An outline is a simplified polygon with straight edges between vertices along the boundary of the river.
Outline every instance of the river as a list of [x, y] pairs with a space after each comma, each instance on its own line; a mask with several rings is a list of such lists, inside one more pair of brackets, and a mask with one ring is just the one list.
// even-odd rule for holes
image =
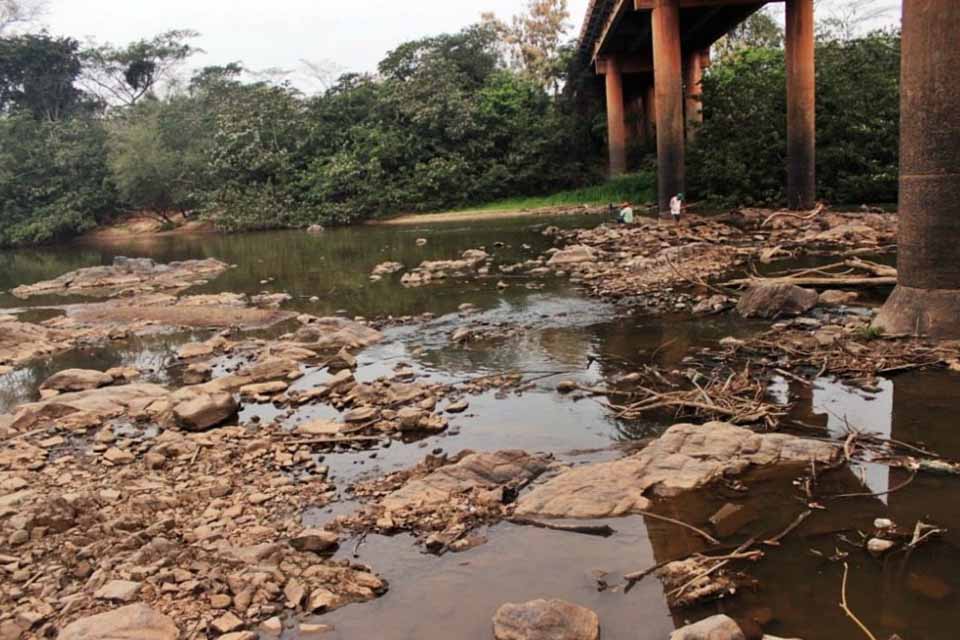
[[[218, 278], [189, 292], [288, 293], [294, 297], [285, 307], [316, 315], [376, 318], [433, 315], [387, 328], [384, 342], [361, 353], [357, 379], [374, 379], [404, 361], [426, 380], [442, 382], [501, 372], [522, 372], [535, 382], [528, 391], [477, 395], [447, 433], [370, 452], [345, 450], [326, 456], [342, 501], [304, 514], [304, 522], [320, 525], [355, 506], [344, 489], [353, 481], [412, 466], [430, 451], [522, 449], [548, 452], [575, 463], [619, 456], [613, 445], [655, 436], [672, 424], [668, 415], [636, 421], [618, 421], [606, 407], [592, 399], [571, 400], [554, 391], [558, 379], [573, 379], [586, 384], [615, 379], [648, 363], [679, 369], [694, 350], [729, 336], [747, 336], [769, 325], [729, 315], [698, 319], [682, 313], [653, 318], [634, 315], [630, 308], [585, 297], [565, 279], [547, 278], [542, 289], [526, 288], [527, 279], [498, 276], [403, 288], [397, 275], [370, 282], [371, 268], [387, 259], [413, 266], [423, 260], [451, 258], [468, 248], [486, 247], [500, 265], [537, 256], [552, 244], [539, 232], [547, 225], [595, 225], [598, 218], [562, 216], [411, 226], [374, 226], [332, 229], [316, 236], [294, 231], [237, 235], [153, 236], [0, 253], [0, 291], [83, 267], [110, 263], [115, 256], [150, 257], [160, 262], [212, 256], [237, 266]], [[879, 639], [896, 633], [906, 640], [948, 640], [956, 637], [960, 558], [960, 480], [922, 474], [894, 494], [833, 501], [750, 570], [756, 585], [709, 606], [671, 612], [659, 582], [652, 576], [625, 590], [620, 576], [697, 549], [696, 538], [670, 525], [638, 516], [611, 521], [616, 533], [609, 539], [500, 523], [484, 532], [489, 542], [471, 550], [437, 557], [425, 553], [406, 536], [368, 536], [361, 544], [343, 543], [340, 556], [370, 565], [391, 583], [388, 594], [370, 603], [352, 605], [316, 619], [336, 628], [323, 638], [407, 640], [489, 639], [492, 613], [503, 603], [555, 596], [589, 607], [599, 614], [605, 640], [660, 640], [681, 624], [721, 611], [744, 621], [762, 621], [766, 633], [809, 640], [864, 638], [839, 607], [842, 566], [827, 557], [847, 552], [850, 606]], [[865, 392], [828, 379], [792, 392], [799, 397], [791, 416], [838, 436], [848, 422], [881, 435], [924, 445], [945, 456], [960, 459], [960, 376], [947, 371], [908, 373], [883, 381], [875, 392]], [[5, 411], [36, 397], [39, 384], [52, 373], [70, 367], [138, 366], [152, 381], [169, 382], [168, 367], [181, 343], [209, 335], [188, 332], [153, 336], [67, 353], [0, 377], [0, 404]], [[803, 506], [796, 501], [792, 475], [760, 474], [743, 500], [755, 515], [745, 530], [753, 534], [783, 529]], [[880, 515], [910, 528], [920, 519], [949, 529], [939, 542], [880, 561], [852, 548]], [[825, 494], [857, 491], [880, 494], [908, 480], [909, 472], [868, 465], [823, 477]], [[730, 499], [741, 499], [733, 489], [722, 487], [670, 501], [665, 513], [699, 523]], [[511, 337], [467, 347], [450, 343], [449, 333], [464, 321], [457, 309], [466, 302], [479, 308], [469, 322], [518, 329]], [[0, 307], [29, 319], [52, 317], [73, 300], [50, 296], [22, 301], [3, 293]], [[272, 406], [245, 406], [240, 420], [278, 415]], [[784, 380], [769, 391], [775, 397], [791, 382]], [[315, 416], [334, 415], [334, 409], [319, 407]]]

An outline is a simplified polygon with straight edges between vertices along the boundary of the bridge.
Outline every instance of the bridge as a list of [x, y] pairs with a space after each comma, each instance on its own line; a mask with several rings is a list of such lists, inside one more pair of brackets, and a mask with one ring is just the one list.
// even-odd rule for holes
[[[610, 173], [616, 175], [626, 171], [626, 149], [630, 140], [656, 140], [658, 169], [658, 201], [661, 214], [667, 211], [671, 196], [685, 191], [685, 143], [695, 135], [696, 125], [702, 121], [701, 82], [704, 69], [709, 65], [711, 45], [770, 2], [753, 0], [591, 0], [579, 42], [580, 54], [594, 66], [596, 73], [605, 76]], [[786, 3], [786, 30], [788, 125], [787, 195], [790, 208], [811, 209], [816, 199], [815, 146], [814, 0], [773, 0]]]

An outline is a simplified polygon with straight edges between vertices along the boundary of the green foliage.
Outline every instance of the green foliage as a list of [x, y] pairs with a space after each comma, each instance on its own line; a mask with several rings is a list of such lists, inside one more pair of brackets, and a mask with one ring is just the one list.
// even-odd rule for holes
[[70, 38], [55, 38], [44, 33], [4, 38], [0, 36], [0, 114], [23, 109], [39, 119], [58, 120], [77, 108], [81, 104], [82, 92], [73, 85], [81, 70], [78, 41]]
[[557, 192], [549, 195], [512, 198], [490, 202], [469, 209], [473, 211], [512, 211], [548, 207], [615, 204], [630, 202], [635, 204], [651, 202], [655, 199], [656, 190], [655, 175], [645, 172], [619, 176], [595, 185]]
[[22, 113], [0, 118], [0, 245], [20, 245], [41, 243], [65, 238], [92, 228], [115, 208], [115, 203], [106, 162], [106, 133], [99, 122], [81, 117], [55, 122], [37, 120], [28, 114]]
[[[856, 39], [820, 41], [817, 50], [817, 164], [819, 196], [829, 202], [847, 204], [894, 202], [897, 195], [898, 157], [900, 37], [898, 33], [880, 32]], [[786, 179], [786, 84], [783, 50], [778, 48], [742, 48], [721, 60], [708, 71], [703, 82], [704, 123], [688, 156], [690, 189], [696, 199], [708, 199], [719, 205], [782, 204]]]

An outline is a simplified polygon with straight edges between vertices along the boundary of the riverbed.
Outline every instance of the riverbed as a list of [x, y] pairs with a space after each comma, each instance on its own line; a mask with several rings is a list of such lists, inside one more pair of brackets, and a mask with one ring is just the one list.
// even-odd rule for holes
[[[770, 322], [738, 319], [733, 313], [699, 318], [682, 312], [646, 318], [628, 305], [589, 298], [564, 278], [490, 275], [404, 288], [395, 274], [373, 283], [368, 276], [375, 265], [391, 259], [412, 267], [424, 260], [453, 258], [466, 249], [485, 248], [499, 265], [534, 258], [553, 244], [541, 231], [547, 226], [596, 226], [601, 217], [568, 216], [333, 229], [314, 235], [293, 231], [237, 235], [151, 236], [0, 253], [0, 291], [50, 278], [78, 268], [111, 263], [116, 256], [149, 257], [159, 262], [212, 257], [236, 266], [189, 293], [289, 293], [284, 308], [320, 316], [333, 315], [382, 321], [386, 340], [360, 353], [357, 380], [372, 380], [406, 362], [423, 381], [451, 383], [487, 374], [522, 373], [531, 384], [521, 392], [492, 390], [475, 397], [444, 433], [371, 450], [340, 450], [325, 457], [340, 495], [337, 503], [303, 513], [304, 521], [319, 526], [357, 506], [346, 490], [353, 482], [410, 467], [430, 452], [521, 450], [550, 453], [567, 462], [582, 463], [619, 457], [623, 446], [659, 435], [674, 422], [665, 414], [627, 422], [594, 398], [571, 399], [556, 392], [557, 381], [571, 379], [585, 386], [614, 381], [647, 364], [682, 369], [690, 355], [727, 337], [747, 337], [768, 329]], [[829, 502], [752, 568], [753, 585], [710, 605], [671, 612], [659, 581], [651, 576], [626, 589], [621, 576], [702, 548], [702, 541], [687, 531], [639, 515], [608, 521], [616, 532], [607, 538], [500, 523], [483, 532], [489, 542], [459, 554], [428, 555], [406, 535], [343, 541], [339, 555], [369, 565], [391, 584], [388, 593], [372, 602], [351, 605], [315, 619], [335, 627], [324, 639], [490, 639], [491, 616], [502, 603], [559, 597], [597, 611], [605, 640], [666, 639], [674, 628], [720, 611], [769, 634], [813, 640], [855, 639], [865, 637], [839, 607], [843, 559], [849, 564], [849, 605], [878, 638], [945, 640], [956, 637], [960, 560], [960, 480], [921, 474], [898, 491], [910, 473], [884, 466], [866, 465], [823, 476], [821, 490], [826, 495], [861, 492], [875, 495]], [[841, 437], [848, 425], [927, 448], [951, 459], [960, 459], [960, 374], [926, 370], [884, 379], [870, 392], [824, 377], [808, 388], [784, 378], [768, 390], [772, 397], [793, 398], [792, 418], [819, 429], [819, 437]], [[60, 369], [135, 366], [154, 382], [167, 383], [178, 346], [210, 333], [184, 332], [137, 338], [66, 353], [0, 376], [0, 414], [37, 397], [39, 383]], [[747, 505], [754, 515], [736, 539], [780, 531], [802, 510], [793, 482], [798, 474], [755, 474], [742, 480], [748, 491], [724, 486], [672, 500], [662, 508], [673, 517], [704, 526], [709, 515], [731, 500]], [[940, 539], [905, 555], [876, 560], [855, 547], [879, 516], [909, 528], [920, 519], [948, 529]], [[28, 318], [51, 318], [81, 299], [46, 296], [23, 301], [3, 293], [0, 312]], [[506, 337], [467, 345], [452, 343], [449, 335], [463, 323], [505, 329]], [[273, 420], [279, 412], [270, 405], [247, 404], [240, 419]], [[336, 417], [333, 408], [319, 408], [308, 417]], [[465, 302], [477, 309], [462, 313]]]

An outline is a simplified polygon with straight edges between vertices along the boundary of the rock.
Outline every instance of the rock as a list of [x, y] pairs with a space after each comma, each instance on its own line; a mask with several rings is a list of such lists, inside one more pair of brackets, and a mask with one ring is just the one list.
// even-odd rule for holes
[[70, 272], [51, 280], [16, 287], [11, 293], [20, 298], [49, 294], [70, 294], [77, 293], [86, 295], [127, 291], [143, 291], [149, 289], [181, 289], [219, 275], [228, 269], [230, 265], [214, 259], [196, 260], [158, 264], [147, 258], [133, 259], [117, 256], [112, 265], [85, 268]]
[[178, 423], [184, 428], [191, 431], [203, 431], [221, 424], [236, 415], [238, 406], [231, 393], [223, 392], [218, 393], [202, 394], [193, 399], [177, 404], [174, 408], [174, 415]]
[[242, 631], [240, 632], [235, 632], [222, 635], [217, 640], [257, 640], [257, 634], [253, 632], [249, 631]]
[[190, 359], [211, 356], [215, 350], [213, 345], [206, 342], [190, 342], [180, 346], [177, 353], [178, 358], [183, 359]]
[[260, 624], [259, 629], [262, 635], [272, 638], [278, 638], [281, 634], [283, 630], [283, 625], [281, 619], [275, 616], [264, 621]]
[[566, 394], [570, 393], [576, 390], [579, 385], [574, 381], [568, 380], [565, 380], [558, 382], [556, 388], [559, 393]]
[[286, 604], [288, 608], [295, 609], [300, 606], [306, 594], [303, 584], [297, 578], [291, 578], [287, 583], [284, 589], [284, 594], [286, 598]]
[[678, 629], [671, 634], [670, 640], [746, 640], [743, 632], [733, 619], [725, 615], [715, 615], [698, 622]]
[[873, 523], [875, 528], [879, 530], [887, 530], [895, 528], [895, 523], [891, 520], [887, 518], [876, 518]]
[[335, 608], [339, 602], [338, 596], [329, 590], [321, 587], [312, 591], [309, 597], [306, 612], [311, 613], [323, 610], [329, 610]]
[[231, 606], [232, 602], [232, 598], [226, 594], [217, 594], [210, 597], [210, 604], [212, 608], [217, 609], [225, 609]]
[[229, 633], [235, 631], [244, 625], [243, 621], [231, 612], [226, 612], [218, 618], [212, 621], [210, 625], [216, 632], [223, 634]]
[[416, 246], [425, 246], [428, 242], [429, 241], [425, 238], [417, 238], [415, 242]]
[[469, 403], [465, 400], [460, 400], [460, 401], [452, 403], [446, 406], [445, 411], [449, 413], [455, 414], [462, 413], [469, 408]]
[[387, 495], [382, 502], [387, 511], [435, 506], [448, 502], [452, 495], [473, 488], [492, 490], [512, 482], [525, 483], [544, 473], [550, 461], [545, 457], [532, 455], [516, 449], [492, 453], [470, 453], [455, 463], [440, 467], [424, 477], [412, 480], [402, 487]]
[[258, 383], [242, 386], [239, 390], [241, 397], [250, 398], [254, 398], [260, 396], [271, 396], [279, 394], [287, 390], [289, 386], [286, 382], [280, 381], [269, 381], [271, 382]]
[[110, 375], [97, 370], [75, 369], [66, 369], [51, 376], [41, 385], [41, 389], [63, 392], [73, 392], [94, 389], [113, 384], [115, 379]]
[[879, 557], [894, 548], [895, 544], [893, 541], [877, 538], [871, 538], [867, 543], [867, 549], [870, 554], [875, 557]]
[[698, 302], [693, 308], [691, 312], [695, 315], [706, 315], [718, 313], [727, 309], [731, 306], [732, 302], [730, 298], [721, 294], [716, 294]]
[[790, 463], [809, 464], [811, 459], [824, 464], [836, 461], [841, 450], [832, 444], [783, 434], [760, 434], [725, 423], [712, 422], [703, 425], [681, 424], [672, 427], [640, 453], [618, 460], [576, 467], [533, 489], [518, 500], [517, 514], [564, 518], [598, 518], [620, 516], [645, 510], [651, 505], [648, 495], [671, 496], [706, 485], [718, 479], [742, 473], [751, 467]]
[[345, 348], [342, 348], [337, 354], [326, 361], [326, 366], [330, 372], [351, 369], [356, 369], [357, 365], [358, 365], [356, 357]]
[[179, 636], [179, 631], [174, 621], [143, 603], [137, 603], [75, 621], [63, 629], [57, 637], [60, 640], [176, 640]]
[[552, 256], [546, 264], [550, 267], [565, 267], [595, 261], [596, 257], [593, 249], [584, 245], [574, 245], [565, 248]]
[[404, 268], [402, 263], [391, 261], [386, 261], [375, 266], [371, 273], [372, 276], [382, 276], [398, 272]]
[[186, 368], [183, 375], [183, 383], [186, 385], [195, 385], [202, 384], [208, 381], [212, 378], [213, 369], [208, 363], [193, 363]]
[[309, 226], [308, 226], [306, 230], [308, 234], [316, 235], [324, 233], [324, 227], [319, 224], [314, 224]]
[[796, 316], [806, 312], [813, 308], [818, 303], [818, 295], [816, 291], [799, 287], [795, 285], [782, 283], [761, 283], [752, 286], [743, 294], [737, 306], [738, 313], [743, 317], [747, 318], [756, 317], [769, 319], [787, 316]]
[[331, 625], [319, 624], [300, 623], [298, 626], [298, 637], [304, 640], [311, 640], [316, 636], [329, 633], [336, 629]]
[[108, 600], [129, 603], [135, 599], [142, 585], [140, 582], [129, 581], [125, 580], [111, 580], [95, 592], [94, 597], [98, 599]]
[[833, 290], [825, 290], [819, 294], [818, 302], [822, 305], [829, 306], [837, 306], [849, 304], [856, 301], [859, 296], [856, 292]]
[[296, 433], [307, 436], [337, 436], [345, 426], [345, 425], [333, 421], [322, 419], [317, 419], [297, 426]]
[[305, 530], [296, 536], [290, 539], [290, 544], [295, 550], [321, 553], [332, 551], [338, 546], [338, 534], [321, 529], [312, 528]]
[[589, 609], [557, 599], [547, 600], [540, 599], [520, 604], [505, 603], [497, 611], [493, 619], [494, 637], [498, 640], [599, 640], [600, 635], [599, 617]]
[[114, 447], [110, 447], [103, 455], [106, 460], [116, 465], [123, 465], [132, 463], [135, 459], [135, 458], [131, 452]]
[[363, 406], [352, 409], [344, 414], [344, 421], [350, 423], [363, 423], [375, 420], [379, 416], [379, 411], [377, 408], [368, 406]]

